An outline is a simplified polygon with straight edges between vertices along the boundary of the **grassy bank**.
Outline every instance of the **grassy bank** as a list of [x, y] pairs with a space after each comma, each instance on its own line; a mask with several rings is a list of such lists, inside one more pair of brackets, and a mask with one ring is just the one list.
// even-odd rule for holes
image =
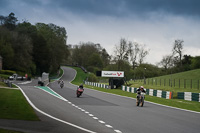
[[76, 70], [77, 72], [76, 78], [72, 81], [72, 83], [78, 85], [82, 84], [85, 79], [87, 78], [88, 74], [83, 71], [82, 70], [81, 68], [77, 67], [70, 67]]
[[[189, 101], [182, 100], [178, 99], [167, 99], [155, 97], [146, 95], [146, 96], [145, 100], [148, 101], [164, 105], [175, 107], [183, 109], [185, 109], [200, 112], [200, 104], [199, 102]], [[136, 96], [136, 94], [131, 93], [123, 91], [120, 89], [107, 89], [95, 87], [94, 86], [84, 85], [84, 87], [91, 89], [92, 89], [104, 92], [115, 94], [128, 97], [135, 98]], [[77, 71], [77, 75], [73, 82], [72, 83], [77, 85], [81, 84], [83, 80], [84, 80], [87, 75], [79, 68], [73, 68]]]
[[33, 109], [26, 100], [20, 90], [8, 89], [6, 89], [0, 88], [0, 95], [1, 93], [0, 100], [0, 118], [3, 119], [8, 119], [25, 120], [32, 120], [34, 121], [39, 120], [39, 119], [35, 113]]
[[146, 84], [144, 84], [144, 80], [139, 80], [133, 81], [135, 80], [130, 81], [132, 87], [138, 87], [142, 85], [146, 87], [145, 88], [157, 89], [161, 90], [177, 92], [189, 92], [200, 93], [200, 69], [195, 69], [197, 70], [193, 70], [179, 73], [168, 75], [157, 77], [151, 78], [147, 78], [146, 80]]

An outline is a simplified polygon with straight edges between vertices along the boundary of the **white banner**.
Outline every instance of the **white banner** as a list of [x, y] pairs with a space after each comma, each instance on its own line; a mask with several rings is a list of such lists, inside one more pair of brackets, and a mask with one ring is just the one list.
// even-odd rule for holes
[[101, 76], [104, 77], [124, 77], [124, 72], [122, 71], [102, 71]]

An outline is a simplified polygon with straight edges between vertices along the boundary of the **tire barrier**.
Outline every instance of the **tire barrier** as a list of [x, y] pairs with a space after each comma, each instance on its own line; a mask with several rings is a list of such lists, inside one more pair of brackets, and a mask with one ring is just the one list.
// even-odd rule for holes
[[[169, 91], [156, 90], [152, 89], [146, 89], [145, 87], [146, 93], [146, 95], [154, 96], [167, 99], [172, 99], [173, 97], [173, 93]], [[125, 91], [133, 93], [136, 93], [136, 90], [139, 88], [130, 87], [126, 86], [122, 86], [122, 90]]]
[[178, 99], [182, 99], [190, 101], [195, 101], [200, 102], [200, 93], [184, 92], [178, 92], [177, 95]]

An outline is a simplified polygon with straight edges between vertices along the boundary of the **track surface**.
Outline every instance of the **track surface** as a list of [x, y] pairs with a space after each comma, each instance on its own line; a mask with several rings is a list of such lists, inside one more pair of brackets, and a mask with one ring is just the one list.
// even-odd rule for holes
[[[49, 87], [69, 101], [64, 101], [57, 98], [47, 93], [40, 89], [33, 87], [36, 83], [32, 82], [32, 83], [20, 86], [33, 104], [39, 109], [48, 114], [62, 120], [79, 126], [90, 131], [85, 131], [79, 128], [77, 128], [50, 118], [36, 111], [40, 118], [42, 122], [37, 122], [33, 125], [27, 126], [26, 127], [20, 126], [19, 122], [23, 123], [23, 121], [19, 121], [18, 125], [12, 124], [10, 125], [14, 129], [20, 129], [27, 132], [36, 132], [77, 133], [95, 132], [102, 133], [121, 133], [119, 132], [128, 133], [144, 133], [142, 132], [153, 133], [196, 133], [200, 131], [200, 114], [166, 107], [146, 102], [145, 103], [144, 107], [136, 107], [134, 99], [128, 98], [123, 97], [105, 93], [85, 88], [83, 95], [79, 98], [76, 97], [75, 92], [77, 87], [69, 83], [73, 79], [76, 74], [75, 70], [63, 66], [64, 74], [62, 78], [64, 80], [65, 84], [64, 88], [60, 88], [57, 82], [51, 83]], [[9, 123], [10, 122], [0, 120], [0, 126], [8, 127]], [[7, 126], [5, 123], [7, 122]]]

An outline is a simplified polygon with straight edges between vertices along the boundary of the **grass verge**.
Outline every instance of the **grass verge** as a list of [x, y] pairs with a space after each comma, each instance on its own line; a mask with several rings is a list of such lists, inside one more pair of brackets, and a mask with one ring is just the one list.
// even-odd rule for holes
[[75, 69], [77, 72], [76, 78], [72, 81], [72, 83], [78, 85], [83, 84], [83, 81], [87, 78], [88, 74], [84, 72], [81, 68], [77, 67], [69, 67]]
[[146, 84], [144, 84], [144, 80], [138, 80], [134, 81], [134, 80], [128, 82], [133, 85], [130, 86], [132, 87], [138, 87], [142, 85], [146, 88], [156, 89], [175, 92], [175, 93], [180, 92], [189, 92], [200, 93], [200, 79], [199, 75], [200, 73], [200, 69], [197, 69], [193, 70], [177, 73], [169, 75], [166, 75], [158, 77], [148, 78], [146, 80]]
[[6, 89], [0, 88], [0, 92], [1, 96], [0, 97], [0, 118], [3, 119], [10, 119], [23, 120], [27, 120], [38, 121], [39, 119], [35, 113], [33, 109], [26, 100], [20, 90], [8, 89]]
[[[200, 103], [198, 102], [192, 101], [188, 101], [177, 99], [168, 99], [160, 98], [152, 96], [146, 95], [145, 97], [145, 101], [148, 101], [156, 103], [173, 107], [177, 107], [178, 108], [190, 110], [200, 112]], [[83, 86], [90, 89], [92, 89], [104, 92], [115, 94], [128, 97], [135, 98], [136, 96], [136, 94], [128, 92], [123, 91], [120, 89], [106, 89], [92, 86], [86, 85]], [[77, 85], [81, 84], [87, 75], [79, 68], [74, 68], [77, 72], [77, 73], [76, 77], [72, 83]]]

